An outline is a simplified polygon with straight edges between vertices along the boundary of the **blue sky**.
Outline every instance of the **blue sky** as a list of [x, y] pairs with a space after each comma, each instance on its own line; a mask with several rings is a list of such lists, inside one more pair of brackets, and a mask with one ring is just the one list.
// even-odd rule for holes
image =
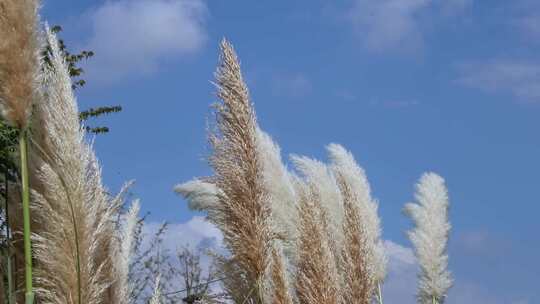
[[96, 138], [96, 149], [104, 169], [105, 183], [116, 191], [125, 180], [136, 179], [132, 195], [141, 199], [144, 211], [151, 212], [150, 220], [175, 222], [179, 231], [192, 224], [194, 215], [172, 191], [174, 184], [211, 173], [203, 158], [208, 154], [205, 133], [210, 104], [216, 100], [211, 82], [217, 60], [219, 40], [225, 36], [232, 41], [239, 54], [261, 125], [281, 146], [285, 156], [293, 152], [325, 160], [325, 145], [336, 141], [351, 150], [368, 174], [375, 196], [379, 199], [385, 239], [391, 240], [395, 252], [387, 297], [413, 304], [415, 266], [409, 263], [410, 249], [404, 233], [411, 225], [401, 212], [403, 204], [413, 199], [414, 184], [424, 171], [434, 171], [445, 177], [450, 191], [452, 231], [450, 243], [450, 266], [457, 280], [447, 303], [540, 304], [537, 283], [540, 279], [540, 239], [539, 202], [540, 160], [540, 2], [532, 0], [501, 1], [497, 0], [384, 0], [312, 1], [138, 0], [50, 0], [44, 2], [43, 17], [51, 24], [62, 24], [66, 43], [76, 49], [93, 49], [97, 55], [86, 65], [88, 86], [77, 92], [81, 108], [110, 104], [122, 104], [123, 112], [98, 121], [111, 127], [111, 133]]

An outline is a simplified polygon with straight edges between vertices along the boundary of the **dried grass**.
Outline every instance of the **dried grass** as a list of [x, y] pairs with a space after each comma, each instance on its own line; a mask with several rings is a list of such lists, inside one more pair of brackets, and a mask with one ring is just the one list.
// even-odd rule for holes
[[47, 28], [47, 38], [52, 50], [51, 61], [52, 66], [45, 71], [46, 100], [36, 105], [35, 119], [41, 123], [39, 132], [32, 133], [33, 174], [37, 182], [33, 194], [34, 202], [33, 211], [39, 224], [34, 235], [35, 246], [36, 274], [35, 279], [40, 303], [76, 303], [94, 304], [110, 302], [111, 291], [109, 288], [114, 280], [113, 262], [115, 227], [114, 223], [118, 202], [109, 196], [101, 181], [101, 171], [92, 149], [84, 140], [85, 130], [79, 123], [77, 104], [73, 93], [67, 67], [55, 36]]
[[340, 280], [337, 267], [329, 238], [328, 229], [328, 223], [325, 213], [321, 206], [320, 198], [316, 190], [300, 181], [297, 181], [297, 193], [299, 197], [299, 229], [298, 260], [295, 286], [299, 304], [317, 304], [321, 303], [332, 304], [342, 303], [341, 296], [339, 292], [339, 284]]
[[40, 3], [35, 0], [0, 0], [0, 109], [4, 118], [11, 124], [22, 130], [28, 125], [28, 120], [33, 104], [39, 96], [40, 54], [40, 48], [37, 11]]
[[256, 134], [257, 126], [255, 114], [249, 96], [248, 90], [243, 80], [239, 63], [233, 48], [227, 41], [223, 40], [221, 44], [221, 52], [220, 63], [216, 73], [217, 95], [222, 102], [216, 105], [216, 128], [210, 135], [210, 142], [213, 149], [213, 153], [210, 158], [210, 163], [215, 172], [214, 183], [220, 190], [218, 197], [219, 201], [217, 205], [218, 215], [216, 219], [224, 235], [224, 242], [231, 254], [231, 261], [235, 264], [243, 283], [249, 292], [241, 295], [249, 300], [245, 303], [264, 303], [264, 278], [271, 260], [271, 249], [274, 238], [269, 221], [271, 212], [268, 196], [264, 187], [264, 179], [260, 169], [261, 163], [256, 146]]

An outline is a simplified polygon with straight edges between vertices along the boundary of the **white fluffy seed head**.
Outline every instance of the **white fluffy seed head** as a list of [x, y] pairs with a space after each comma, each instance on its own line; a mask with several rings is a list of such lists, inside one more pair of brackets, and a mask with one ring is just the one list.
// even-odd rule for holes
[[117, 273], [118, 295], [117, 300], [118, 304], [128, 304], [129, 296], [132, 290], [129, 281], [129, 270], [135, 244], [135, 237], [138, 221], [138, 216], [140, 209], [140, 204], [139, 200], [135, 200], [126, 214], [125, 214], [123, 223], [119, 231], [119, 235], [120, 249], [117, 255], [117, 259], [115, 265], [117, 267], [116, 272]]
[[189, 208], [193, 210], [200, 211], [207, 211], [215, 208], [218, 203], [218, 196], [219, 190], [214, 184], [198, 179], [194, 179], [194, 180], [175, 186], [174, 191], [184, 197], [188, 202]]
[[366, 176], [365, 172], [356, 162], [353, 155], [340, 145], [336, 144], [330, 144], [327, 147], [331, 163], [331, 167], [335, 175], [340, 176], [347, 185], [352, 193], [351, 194], [355, 199], [359, 209], [361, 220], [359, 225], [363, 226], [361, 230], [365, 232], [366, 244], [366, 249], [369, 254], [369, 265], [370, 271], [376, 282], [382, 282], [386, 275], [386, 268], [387, 260], [381, 238], [380, 219], [378, 215], [378, 203], [372, 198], [370, 186]]
[[[36, 284], [40, 300], [44, 303], [73, 303], [78, 300], [90, 304], [111, 302], [109, 295], [116, 292], [112, 283], [116, 280], [115, 267], [109, 267], [115, 263], [115, 246], [112, 241], [114, 236], [117, 205], [105, 189], [101, 180], [101, 170], [91, 146], [85, 141], [85, 132], [79, 121], [77, 103], [72, 90], [68, 67], [55, 35], [47, 28], [46, 39], [50, 46], [49, 65], [44, 67], [44, 91], [43, 100], [36, 104], [32, 118], [34, 128], [30, 131], [31, 147], [30, 151], [32, 186], [35, 193], [33, 215], [36, 219], [34, 249]], [[74, 265], [80, 265], [80, 272], [74, 271]]]
[[291, 174], [282, 162], [280, 147], [274, 142], [270, 136], [259, 128], [257, 128], [256, 139], [256, 145], [257, 151], [261, 160], [261, 169], [263, 173], [263, 183], [269, 198], [272, 214], [272, 223], [276, 232], [282, 236], [285, 241], [285, 251], [289, 257], [292, 250], [293, 251], [297, 236], [297, 220], [298, 216], [296, 199], [291, 180]]
[[405, 209], [406, 214], [414, 221], [415, 225], [414, 229], [408, 232], [408, 236], [415, 248], [416, 254], [421, 267], [421, 273], [419, 277], [418, 298], [423, 303], [431, 303], [434, 297], [439, 303], [443, 302], [452, 283], [451, 273], [447, 269], [448, 265], [447, 244], [451, 226], [448, 220], [448, 215], [449, 201], [446, 186], [443, 178], [434, 173], [424, 173], [416, 187], [415, 203], [410, 203], [406, 204]]
[[304, 156], [292, 155], [291, 159], [295, 167], [306, 180], [307, 184], [311, 187], [321, 204], [322, 210], [327, 214], [329, 222], [329, 237], [333, 240], [334, 253], [337, 257], [341, 250], [343, 242], [342, 226], [343, 220], [343, 205], [341, 193], [335, 177], [327, 165], [319, 161]]

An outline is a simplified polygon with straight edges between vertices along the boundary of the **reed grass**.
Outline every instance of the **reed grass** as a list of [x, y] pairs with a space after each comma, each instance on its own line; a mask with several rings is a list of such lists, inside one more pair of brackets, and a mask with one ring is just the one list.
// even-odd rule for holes
[[328, 232], [328, 222], [317, 190], [301, 181], [295, 181], [296, 187], [299, 198], [299, 236], [298, 245], [295, 287], [298, 303], [303, 304], [309, 304], [324, 303], [333, 304], [342, 303], [342, 298], [339, 292], [340, 279], [337, 266]]
[[[223, 231], [225, 246], [231, 256], [220, 256], [220, 269], [227, 274], [222, 283], [233, 303], [312, 304], [356, 304], [383, 303], [383, 288], [388, 262], [381, 236], [381, 228], [377, 202], [371, 195], [371, 189], [364, 170], [357, 164], [352, 154], [340, 145], [331, 144], [327, 147], [330, 163], [326, 164], [304, 156], [291, 156], [296, 171], [289, 171], [282, 161], [279, 146], [258, 125], [246, 85], [243, 81], [237, 57], [231, 45], [222, 41], [220, 63], [216, 74], [218, 95], [222, 102], [216, 105], [216, 128], [209, 134], [213, 152], [209, 159], [215, 176], [193, 180], [175, 187], [175, 191], [186, 198], [191, 209], [207, 212], [207, 219]], [[409, 233], [422, 266], [419, 303], [443, 303], [451, 278], [445, 269], [447, 257], [445, 251], [449, 226], [446, 212], [447, 200], [445, 184], [440, 177], [427, 173], [416, 188], [418, 204], [406, 204], [406, 211], [416, 223], [416, 229]], [[438, 221], [438, 227], [427, 227], [426, 214]], [[427, 244], [420, 234], [434, 237]], [[428, 271], [437, 268], [438, 277]], [[430, 245], [436, 244], [436, 250], [429, 251]]]
[[7, 122], [19, 129], [19, 147], [21, 178], [23, 222], [23, 232], [25, 276], [25, 303], [32, 304], [34, 296], [33, 281], [30, 206], [30, 193], [28, 163], [28, 126], [30, 113], [32, 109], [32, 105], [39, 96], [39, 78], [40, 64], [39, 57], [40, 47], [38, 25], [38, 2], [34, 0], [1, 0], [0, 5], [0, 35], [2, 39], [0, 43], [0, 111]]
[[278, 247], [274, 247], [272, 251], [271, 281], [272, 283], [272, 291], [271, 304], [293, 304], [293, 298], [290, 291], [290, 284], [289, 279], [287, 275], [285, 256], [283, 255], [282, 248]]
[[35, 212], [39, 219], [40, 224], [35, 236], [35, 254], [38, 278], [40, 303], [61, 303], [94, 304], [108, 302], [115, 277], [113, 271], [115, 218], [117, 203], [109, 197], [101, 182], [101, 172], [91, 147], [85, 141], [85, 131], [79, 122], [77, 105], [73, 93], [67, 66], [54, 34], [47, 28], [47, 41], [51, 48], [51, 66], [45, 69], [44, 85], [46, 100], [37, 104], [33, 118], [42, 127], [38, 130], [34, 128], [32, 133], [33, 161], [33, 174], [37, 180], [34, 188]]
[[120, 304], [129, 304], [130, 296], [131, 295], [133, 286], [129, 283], [130, 265], [133, 259], [133, 255], [136, 245], [136, 234], [137, 226], [139, 221], [138, 216], [140, 209], [140, 204], [138, 200], [135, 200], [129, 209], [119, 230], [118, 237], [118, 242], [121, 245], [116, 247], [117, 251], [115, 255], [115, 263], [114, 263], [116, 275], [115, 283], [117, 291], [115, 295], [115, 303]]
[[448, 237], [451, 227], [448, 218], [449, 199], [444, 179], [438, 175], [432, 172], [423, 174], [416, 186], [415, 203], [410, 203], [406, 204], [404, 211], [414, 221], [415, 227], [407, 233], [414, 247], [421, 269], [419, 274], [418, 291], [417, 297], [420, 303], [442, 304], [446, 298], [448, 290], [453, 284], [451, 273], [447, 270], [448, 262], [447, 247]]
[[268, 195], [265, 191], [263, 177], [260, 169], [261, 161], [256, 149], [256, 136], [257, 124], [255, 114], [249, 96], [248, 90], [243, 80], [238, 59], [234, 50], [228, 41], [222, 40], [220, 62], [216, 75], [217, 95], [222, 102], [215, 105], [216, 112], [216, 128], [210, 133], [210, 141], [213, 151], [210, 157], [210, 162], [215, 174], [212, 181], [220, 190], [217, 207], [219, 214], [217, 219], [224, 235], [224, 241], [231, 254], [231, 258], [237, 266], [246, 287], [249, 292], [243, 295], [247, 300], [257, 304], [265, 303], [264, 281], [271, 259], [271, 250], [274, 237], [270, 224], [270, 208]]
[[345, 243], [343, 251], [343, 262], [342, 269], [347, 287], [343, 292], [349, 298], [348, 303], [369, 303], [374, 296], [378, 303], [382, 301], [381, 285], [386, 275], [386, 266], [387, 262], [381, 237], [380, 219], [377, 212], [378, 204], [371, 196], [371, 189], [364, 170], [357, 164], [353, 155], [340, 145], [331, 143], [327, 148], [331, 162], [331, 168], [338, 181], [345, 207], [345, 220], [343, 224], [343, 232], [345, 236]]

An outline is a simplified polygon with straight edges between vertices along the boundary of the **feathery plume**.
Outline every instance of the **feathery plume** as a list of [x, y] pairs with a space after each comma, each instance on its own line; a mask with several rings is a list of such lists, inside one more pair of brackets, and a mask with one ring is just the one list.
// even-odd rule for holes
[[210, 142], [214, 151], [209, 160], [215, 172], [214, 182], [223, 194], [218, 194], [219, 202], [217, 206], [219, 217], [216, 219], [224, 235], [224, 242], [232, 255], [231, 260], [237, 265], [248, 288], [251, 292], [243, 295], [254, 303], [264, 303], [264, 278], [271, 259], [271, 250], [273, 241], [275, 237], [272, 232], [270, 222], [271, 213], [268, 195], [265, 191], [264, 180], [261, 171], [261, 161], [256, 148], [256, 134], [257, 126], [255, 113], [250, 100], [248, 90], [243, 80], [238, 60], [232, 46], [224, 39], [221, 44], [220, 63], [216, 73], [217, 95], [223, 102], [216, 105], [216, 112], [217, 128], [210, 135]]
[[296, 254], [297, 228], [297, 222], [298, 214], [296, 197], [292, 183], [292, 175], [285, 166], [282, 161], [280, 147], [274, 142], [270, 136], [259, 128], [257, 128], [257, 140], [256, 145], [258, 154], [261, 160], [261, 170], [263, 177], [265, 191], [268, 193], [271, 210], [271, 217], [273, 229], [280, 237], [279, 244], [289, 261], [293, 263]]
[[21, 185], [23, 222], [22, 230], [24, 254], [25, 302], [31, 304], [34, 300], [31, 238], [30, 195], [27, 152], [28, 144], [27, 126], [33, 103], [39, 98], [40, 76], [40, 46], [38, 26], [38, 0], [1, 0], [0, 5], [0, 62], [0, 113], [8, 123], [16, 127], [19, 131], [19, 148]]
[[51, 66], [45, 70], [46, 101], [37, 104], [35, 119], [40, 122], [40, 130], [32, 134], [32, 149], [35, 168], [34, 174], [39, 181], [39, 187], [35, 188], [34, 198], [35, 202], [34, 211], [39, 218], [40, 227], [35, 236], [36, 243], [35, 252], [37, 276], [36, 281], [40, 288], [40, 303], [76, 303], [94, 304], [110, 302], [106, 292], [114, 280], [112, 260], [113, 250], [114, 221], [117, 208], [116, 200], [109, 197], [101, 182], [101, 171], [91, 147], [84, 141], [85, 131], [79, 123], [77, 105], [72, 89], [67, 67], [54, 34], [47, 27], [47, 39], [51, 49]]
[[116, 303], [121, 304], [129, 304], [129, 296], [132, 290], [128, 280], [131, 260], [135, 245], [135, 237], [138, 221], [138, 216], [140, 209], [140, 205], [139, 200], [135, 200], [125, 216], [125, 220], [120, 231], [119, 236], [120, 249], [116, 256], [117, 256], [115, 264], [117, 278], [116, 282], [117, 286]]
[[369, 304], [374, 290], [374, 282], [369, 263], [369, 248], [365, 235], [365, 231], [360, 223], [362, 223], [362, 217], [360, 209], [355, 200], [351, 186], [345, 182], [339, 176], [344, 202], [345, 216], [343, 225], [345, 242], [342, 253], [342, 263], [340, 267], [344, 283], [341, 289], [341, 292], [345, 303], [358, 304]]
[[219, 190], [213, 183], [209, 182], [199, 179], [194, 179], [194, 180], [178, 185], [174, 187], [174, 191], [181, 195], [188, 201], [188, 205], [191, 210], [202, 211], [208, 212], [216, 208], [219, 201], [218, 196]]
[[[270, 136], [259, 128], [257, 128], [256, 137], [256, 147], [258, 156], [261, 160], [261, 173], [263, 177], [264, 188], [270, 202], [271, 211], [274, 229], [281, 236], [285, 239], [285, 244], [287, 252], [293, 252], [292, 246], [294, 246], [297, 232], [295, 221], [297, 217], [296, 199], [291, 182], [291, 175], [286, 168], [281, 160], [280, 149], [278, 145], [272, 140]], [[219, 215], [215, 212], [219, 203], [219, 196], [225, 195], [213, 182], [212, 178], [205, 179], [195, 179], [174, 187], [174, 191], [181, 195], [188, 201], [188, 205], [191, 210], [203, 211], [208, 213], [207, 219], [214, 224], [219, 224]]]
[[421, 272], [419, 276], [418, 299], [421, 304], [442, 304], [446, 298], [447, 292], [452, 284], [451, 273], [447, 270], [448, 262], [448, 257], [446, 252], [448, 237], [451, 226], [448, 220], [448, 215], [449, 201], [446, 186], [443, 178], [434, 173], [424, 173], [416, 187], [416, 191], [415, 198], [418, 203], [408, 203], [405, 207], [405, 213], [415, 222], [415, 228], [408, 233], [408, 236], [415, 248], [415, 252], [421, 267]]
[[328, 222], [327, 229], [328, 237], [331, 243], [331, 248], [337, 263], [339, 264], [339, 258], [343, 244], [343, 235], [342, 231], [343, 217], [343, 199], [335, 177], [327, 165], [319, 161], [303, 156], [294, 155], [290, 157], [296, 168], [304, 177], [320, 203], [321, 212]]
[[[377, 202], [371, 198], [370, 187], [365, 172], [356, 162], [353, 155], [340, 145], [336, 144], [329, 144], [327, 148], [331, 162], [331, 167], [339, 182], [340, 188], [343, 195], [346, 212], [346, 218], [344, 226], [345, 241], [349, 255], [355, 261], [359, 261], [360, 258], [364, 260], [364, 266], [356, 265], [354, 267], [362, 267], [366, 278], [355, 281], [358, 283], [370, 282], [367, 287], [370, 297], [373, 293], [373, 286], [368, 286], [373, 283], [378, 285], [382, 283], [386, 275], [386, 269], [387, 259], [384, 251], [384, 247], [380, 237], [381, 233], [380, 220], [377, 212], [378, 206]], [[360, 271], [355, 271], [349, 275], [358, 275]], [[360, 245], [364, 249], [356, 248], [352, 247]], [[358, 256], [353, 256], [358, 254], [367, 255], [362, 257]], [[345, 266], [346, 270], [351, 268]]]
[[39, 96], [40, 54], [40, 48], [38, 24], [38, 8], [39, 4], [37, 0], [1, 0], [0, 5], [0, 58], [0, 111], [3, 117], [11, 124], [20, 129], [25, 129], [28, 123], [28, 119], [33, 104]]
[[191, 210], [207, 212], [206, 218], [207, 220], [221, 229], [223, 222], [222, 214], [220, 213], [219, 202], [220, 201], [219, 197], [224, 197], [224, 193], [209, 179], [199, 179], [197, 178], [174, 187], [174, 191], [186, 199], [189, 207]]
[[299, 200], [299, 233], [297, 259], [295, 287], [297, 294], [299, 304], [316, 304], [320, 303], [333, 304], [342, 303], [339, 291], [340, 280], [334, 256], [331, 247], [327, 228], [328, 222], [321, 207], [322, 202], [316, 189], [300, 180], [294, 180], [295, 187]]
[[292, 297], [290, 291], [290, 283], [287, 274], [285, 258], [282, 252], [282, 249], [277, 246], [272, 249], [272, 253], [271, 280], [273, 286], [272, 286], [272, 304], [293, 304]]
[[[214, 151], [210, 158], [210, 162], [215, 172], [215, 176], [203, 179], [198, 179], [176, 186], [174, 190], [186, 199], [191, 209], [208, 212], [207, 219], [218, 227], [224, 234], [224, 241], [232, 256], [230, 260], [222, 259], [220, 266], [235, 275], [235, 279], [225, 281], [225, 287], [234, 299], [240, 302], [249, 301], [260, 304], [266, 298], [271, 299], [275, 293], [272, 288], [279, 288], [288, 281], [290, 260], [295, 257], [296, 233], [296, 207], [294, 191], [290, 183], [290, 174], [282, 163], [279, 147], [258, 127], [254, 110], [250, 101], [247, 87], [243, 81], [238, 60], [231, 45], [224, 39], [221, 45], [221, 61], [216, 73], [218, 96], [223, 102], [216, 105], [216, 128], [210, 135], [210, 142]], [[272, 248], [283, 248], [278, 253], [284, 266], [267, 271], [268, 266], [273, 264]], [[284, 281], [274, 284], [273, 279], [279, 277]], [[282, 271], [282, 275], [276, 276], [275, 271]]]

